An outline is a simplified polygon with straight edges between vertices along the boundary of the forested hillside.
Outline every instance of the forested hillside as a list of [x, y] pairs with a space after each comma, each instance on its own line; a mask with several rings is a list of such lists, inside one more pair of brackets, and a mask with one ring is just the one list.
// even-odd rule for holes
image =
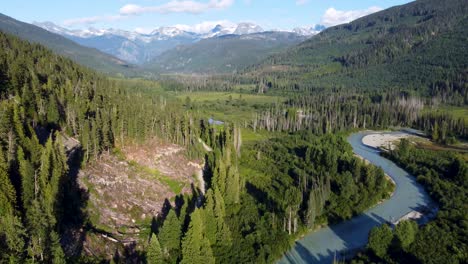
[[[116, 142], [130, 139], [141, 140], [154, 136], [189, 147], [197, 141], [197, 133], [189, 116], [183, 114], [179, 107], [166, 103], [165, 99], [153, 93], [148, 94], [124, 82], [114, 81], [77, 65], [70, 60], [54, 54], [40, 45], [28, 43], [12, 36], [0, 32], [0, 186], [1, 190], [0, 203], [0, 229], [1, 259], [14, 263], [21, 263], [27, 259], [47, 263], [64, 263], [65, 257], [60, 243], [64, 233], [75, 228], [85, 228], [86, 219], [81, 219], [84, 213], [81, 207], [79, 195], [73, 175], [81, 164], [97, 158], [102, 152], [111, 150]], [[77, 141], [69, 137], [79, 140], [79, 145], [68, 143]]]
[[153, 69], [157, 72], [166, 73], [188, 73], [209, 74], [236, 73], [250, 65], [261, 61], [271, 55], [277, 53], [297, 44], [306, 38], [291, 32], [263, 32], [254, 34], [240, 35], [228, 35], [205, 39], [193, 44], [180, 46], [165, 52], [146, 64], [147, 67]]
[[436, 0], [418, 0], [402, 6], [398, 6], [370, 15], [349, 23], [329, 28], [318, 35], [288, 51], [269, 58], [261, 65], [254, 67], [247, 71], [248, 75], [261, 76], [272, 82], [274, 87], [285, 87], [298, 86], [303, 88], [312, 87], [338, 87], [374, 89], [385, 89], [391, 87], [401, 87], [419, 90], [426, 95], [433, 95], [448, 89], [455, 93], [466, 93], [468, 51], [465, 47], [468, 24], [468, 6], [464, 0], [448, 0], [443, 2]]
[[134, 75], [138, 72], [133, 66], [117, 58], [92, 48], [81, 46], [66, 38], [56, 34], [47, 31], [39, 27], [19, 21], [0, 13], [0, 31], [14, 35], [28, 41], [41, 44], [47, 47], [57, 53], [65, 56], [83, 65], [105, 73], [110, 73], [114, 75]]
[[214, 148], [207, 156], [207, 166], [205, 174], [208, 189], [202, 203], [195, 197], [186, 197], [162, 216], [162, 225], [151, 239], [155, 246], [147, 254], [154, 254], [160, 263], [244, 263], [248, 262], [263, 263], [273, 263], [289, 248], [292, 241], [303, 233], [322, 225], [348, 219], [389, 196], [393, 187], [386, 179], [381, 169], [366, 164], [353, 155], [343, 136], [330, 135], [319, 137], [306, 133], [269, 140], [243, 146], [245, 150], [241, 152], [240, 132], [239, 128], [227, 127], [217, 134], [215, 128], [206, 129], [202, 126], [202, 138]]
[[[171, 71], [195, 73], [217, 73], [212, 75], [166, 75], [158, 81], [109, 77], [85, 67], [96, 67], [105, 72], [121, 72], [121, 62], [90, 49], [86, 49], [0, 14], [0, 263], [275, 263], [301, 237], [320, 228], [347, 220], [388, 199], [396, 187], [381, 169], [356, 156], [347, 140], [349, 133], [366, 129], [384, 130], [410, 127], [422, 130], [427, 138], [413, 144], [405, 140], [384, 155], [415, 176], [438, 204], [440, 211], [428, 224], [418, 227], [414, 222], [402, 222], [393, 229], [385, 225], [372, 230], [367, 248], [350, 261], [356, 263], [467, 263], [467, 181], [468, 97], [467, 0], [419, 0], [383, 11], [344, 25], [336, 26], [285, 52], [266, 57], [296, 42], [298, 37], [289, 33], [266, 33], [206, 39], [194, 46], [177, 48], [177, 53], [167, 53], [163, 64], [153, 67]], [[240, 73], [235, 73], [249, 62], [265, 61]], [[171, 166], [176, 167], [174, 178], [166, 177]], [[311, 260], [313, 256], [304, 253], [303, 260]], [[138, 203], [144, 203], [145, 210], [140, 210]]]
[[[214, 150], [206, 155], [205, 179], [207, 183], [206, 196], [200, 197], [196, 189], [192, 195], [178, 197], [174, 205], [165, 209], [155, 222], [154, 234], [144, 252], [127, 255], [123, 252], [115, 252], [120, 261], [136, 259], [188, 263], [222, 263], [229, 260], [271, 262], [280, 257], [296, 236], [317, 225], [349, 218], [389, 195], [390, 188], [381, 170], [365, 164], [353, 156], [343, 137], [330, 135], [319, 137], [308, 134], [292, 136], [251, 145], [242, 150], [241, 129], [228, 124], [221, 131], [203, 122], [195, 122], [178, 104], [172, 105], [154, 91], [157, 87], [139, 89], [142, 83], [132, 83], [111, 80], [78, 66], [69, 60], [53, 54], [41, 46], [28, 43], [1, 33], [1, 70], [1, 172], [1, 258], [13, 262], [34, 261], [62, 263], [66, 260], [85, 260], [85, 255], [71, 256], [63, 249], [67, 246], [66, 234], [71, 230], [83, 228], [88, 232], [96, 232], [96, 228], [90, 225], [80, 204], [80, 198], [73, 175], [80, 163], [98, 159], [101, 152], [108, 152], [119, 142], [132, 139], [141, 141], [154, 136], [189, 147], [189, 155], [199, 156], [202, 152], [198, 143], [198, 136]], [[72, 153], [67, 146], [72, 137], [79, 140]], [[282, 188], [278, 189], [266, 184], [272, 182]], [[266, 175], [263, 167], [274, 170]], [[331, 149], [343, 149], [339, 153]]]

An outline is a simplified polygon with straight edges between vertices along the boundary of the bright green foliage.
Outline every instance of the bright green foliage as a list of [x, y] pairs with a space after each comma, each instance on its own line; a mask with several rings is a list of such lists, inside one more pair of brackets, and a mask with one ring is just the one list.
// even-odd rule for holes
[[16, 263], [20, 262], [24, 254], [25, 239], [26, 231], [23, 226], [20, 218], [12, 215], [13, 214], [8, 214], [0, 216], [0, 235], [4, 236], [4, 240], [0, 249], [0, 259], [7, 260], [11, 263]]
[[[206, 177], [209, 188], [206, 193], [202, 209], [196, 209], [190, 216], [190, 226], [184, 236], [182, 243], [182, 262], [187, 263], [208, 250], [218, 263], [273, 262], [290, 246], [290, 240], [306, 227], [313, 228], [316, 223], [340, 221], [359, 213], [383, 198], [388, 197], [389, 190], [382, 172], [353, 157], [352, 150], [343, 137], [330, 135], [318, 137], [306, 133], [280, 137], [243, 146], [242, 157], [240, 161], [232, 145], [235, 140], [230, 136], [232, 131], [228, 128], [214, 136], [210, 141], [214, 150], [207, 156]], [[246, 179], [231, 185], [239, 188], [227, 187], [234, 175], [226, 172], [239, 165], [239, 179]], [[180, 211], [181, 219], [190, 213], [189, 202], [184, 202]], [[235, 202], [238, 191], [239, 203]], [[208, 134], [211, 129], [202, 129]], [[231, 204], [225, 203], [226, 199], [230, 200]], [[166, 221], [162, 228], [166, 228]], [[173, 218], [168, 216], [167, 221]]]
[[166, 263], [176, 263], [179, 258], [181, 254], [180, 250], [181, 244], [181, 224], [176, 214], [174, 209], [171, 209], [168, 214], [165, 220], [163, 225], [160, 230], [158, 236], [161, 243], [162, 252]]
[[9, 178], [8, 169], [8, 165], [5, 160], [3, 153], [0, 146], [0, 216], [12, 214], [14, 206], [15, 206], [16, 194], [15, 190]]
[[239, 203], [242, 183], [241, 177], [239, 173], [237, 164], [238, 160], [236, 152], [233, 145], [234, 140], [232, 136], [234, 129], [230, 127], [221, 132], [219, 136], [219, 141], [221, 142], [221, 146], [213, 152], [210, 161], [214, 162], [212, 170], [211, 181], [213, 189], [218, 189], [227, 205]]
[[215, 263], [215, 259], [211, 248], [209, 239], [206, 235], [206, 230], [203, 212], [204, 211], [200, 209], [196, 209], [191, 215], [191, 219], [189, 227], [183, 239], [182, 244], [182, 257], [181, 264], [211, 264]]
[[60, 244], [60, 239], [58, 234], [54, 231], [52, 231], [52, 233], [50, 235], [51, 245], [52, 263], [55, 264], [65, 264], [66, 262], [65, 255]]
[[[147, 254], [149, 263], [271, 263], [276, 261], [298, 235], [318, 225], [338, 222], [358, 214], [388, 196], [391, 189], [382, 171], [355, 158], [345, 137], [331, 133], [353, 129], [412, 125], [424, 130], [440, 142], [449, 143], [454, 136], [468, 137], [466, 118], [424, 110], [428, 103], [466, 106], [468, 99], [466, 80], [466, 4], [460, 0], [422, 0], [331, 29], [287, 53], [273, 58], [281, 72], [202, 78], [164, 86], [169, 90], [231, 90], [240, 85], [256, 93], [278, 93], [281, 97], [257, 97], [251, 104], [228, 95], [225, 101], [210, 106], [228, 105], [227, 109], [247, 108], [244, 129], [261, 130], [269, 137], [243, 145], [239, 128], [227, 123], [222, 126], [210, 126], [193, 118], [205, 106], [196, 100], [187, 100], [184, 108], [181, 102], [166, 100], [159, 92], [159, 85], [140, 80], [112, 80], [77, 65], [38, 46], [0, 32], [0, 262], [21, 262], [63, 263], [65, 258], [59, 242], [67, 220], [66, 200], [68, 175], [67, 156], [63, 146], [68, 136], [80, 140], [84, 164], [118, 145], [124, 145], [130, 140], [142, 141], [155, 137], [187, 147], [190, 157], [200, 158], [203, 151], [197, 139], [202, 138], [214, 151], [206, 153], [206, 178], [208, 188], [205, 198], [195, 190], [193, 197], [185, 196], [182, 208], [171, 209], [157, 236], [151, 238]], [[466, 222], [468, 168], [464, 159], [451, 154], [420, 151], [404, 140], [399, 149], [387, 155], [417, 176], [441, 207], [436, 220], [418, 229], [413, 222], [402, 222], [393, 233], [387, 225], [372, 230], [369, 241], [369, 260], [395, 262], [411, 261], [425, 263], [467, 263]]]
[[385, 224], [381, 226], [373, 228], [370, 233], [369, 236], [368, 248], [372, 250], [377, 257], [384, 258], [387, 254], [387, 252], [391, 244], [393, 237], [392, 229], [387, 225]]
[[416, 237], [416, 235], [418, 231], [418, 226], [416, 222], [412, 221], [402, 221], [396, 226], [394, 231], [395, 237], [395, 241], [397, 248], [404, 251], [408, 251], [409, 247], [414, 241]]
[[148, 264], [156, 264], [163, 263], [163, 255], [160, 244], [158, 238], [155, 234], [152, 234], [147, 251], [147, 255], [146, 259]]
[[206, 235], [209, 240], [215, 256], [218, 262], [221, 263], [229, 261], [229, 252], [231, 249], [232, 238], [230, 229], [225, 220], [225, 207], [224, 200], [219, 190], [215, 189], [209, 189], [206, 195], [206, 201], [204, 209], [205, 222], [206, 230]]

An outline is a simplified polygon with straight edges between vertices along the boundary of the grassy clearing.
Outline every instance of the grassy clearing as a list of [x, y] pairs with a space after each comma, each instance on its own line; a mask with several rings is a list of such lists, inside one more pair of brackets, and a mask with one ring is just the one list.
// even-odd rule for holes
[[170, 178], [166, 176], [161, 176], [159, 179], [168, 186], [169, 186], [170, 190], [176, 194], [180, 194], [184, 186], [184, 184], [180, 182]]
[[169, 177], [164, 175], [161, 175], [158, 170], [143, 166], [134, 161], [128, 161], [129, 165], [135, 169], [136, 171], [143, 172], [142, 174], [155, 178], [169, 187], [171, 191], [175, 194], [180, 194], [185, 185], [184, 183], [180, 182]]
[[468, 121], [468, 108], [460, 107], [445, 107], [440, 109], [443, 111], [445, 111], [452, 114], [454, 117], [459, 118], [464, 118], [465, 121]]
[[468, 108], [464, 107], [446, 106], [435, 109], [428, 109], [425, 111], [430, 112], [431, 112], [443, 114], [449, 114], [456, 118], [464, 118], [464, 120], [468, 122]]
[[247, 102], [245, 103], [250, 104], [268, 104], [280, 102], [284, 101], [284, 98], [279, 96], [262, 95], [254, 94], [237, 93], [229, 92], [184, 92], [182, 93], [177, 93], [176, 97], [182, 100], [186, 100], [188, 96], [192, 102], [217, 102], [215, 101], [224, 102], [230, 102], [234, 100]]
[[187, 103], [188, 102], [187, 98], [190, 98], [190, 110], [196, 113], [202, 118], [208, 118], [212, 117], [217, 120], [228, 122], [233, 122], [242, 123], [252, 120], [254, 113], [267, 109], [273, 104], [281, 103], [285, 100], [284, 97], [278, 96], [274, 96], [253, 94], [249, 94], [230, 92], [196, 92], [192, 93], [179, 93], [177, 97]]
[[248, 129], [244, 128], [241, 130], [242, 140], [245, 143], [254, 142], [258, 141], [265, 140], [272, 138], [278, 135], [278, 133], [269, 132], [264, 130], [259, 131], [255, 132], [251, 129]]
[[247, 92], [245, 91], [254, 92], [256, 91], [256, 85], [252, 84], [242, 84], [244, 85], [238, 84], [240, 85], [235, 85], [233, 88], [233, 90], [241, 92]]

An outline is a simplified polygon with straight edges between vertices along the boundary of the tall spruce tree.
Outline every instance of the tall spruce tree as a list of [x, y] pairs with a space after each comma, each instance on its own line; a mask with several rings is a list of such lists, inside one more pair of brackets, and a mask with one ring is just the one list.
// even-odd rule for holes
[[162, 252], [164, 257], [164, 262], [169, 263], [177, 263], [177, 261], [180, 257], [181, 252], [180, 251], [181, 241], [180, 243], [181, 237], [181, 230], [182, 226], [176, 214], [174, 209], [171, 209], [168, 214], [165, 220], [163, 225], [160, 230], [158, 236], [161, 243]]
[[204, 223], [203, 209], [196, 209], [191, 215], [191, 220], [188, 231], [183, 239], [182, 244], [182, 257], [181, 264], [215, 264], [215, 259], [212, 250], [210, 246], [210, 242], [206, 236], [206, 233]]
[[146, 259], [148, 264], [158, 264], [163, 263], [163, 256], [160, 244], [158, 239], [156, 235], [152, 234], [147, 251], [147, 257]]

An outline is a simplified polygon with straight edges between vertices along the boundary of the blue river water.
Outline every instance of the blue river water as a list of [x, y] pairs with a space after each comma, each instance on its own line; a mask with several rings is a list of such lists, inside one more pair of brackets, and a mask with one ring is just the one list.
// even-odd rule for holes
[[354, 153], [364, 158], [373, 164], [382, 168], [396, 183], [396, 190], [391, 198], [360, 215], [339, 224], [323, 228], [308, 234], [304, 237], [296, 242], [293, 248], [285, 254], [279, 263], [332, 263], [335, 258], [339, 259], [344, 255], [349, 254], [365, 246], [367, 243], [369, 231], [375, 226], [380, 225], [386, 222], [393, 222], [412, 211], [420, 211], [427, 207], [430, 207], [433, 203], [427, 193], [420, 184], [416, 182], [415, 178], [389, 160], [379, 155], [379, 150], [367, 146], [362, 143], [362, 138], [373, 132], [359, 132], [351, 135], [347, 140], [352, 146]]

